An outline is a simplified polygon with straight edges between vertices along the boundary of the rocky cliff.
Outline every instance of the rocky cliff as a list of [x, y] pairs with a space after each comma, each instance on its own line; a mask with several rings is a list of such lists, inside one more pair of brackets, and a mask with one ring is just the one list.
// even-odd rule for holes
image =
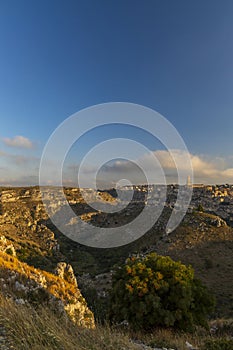
[[60, 263], [56, 271], [56, 275], [35, 268], [19, 261], [17, 258], [2, 252], [0, 254], [0, 288], [2, 293], [19, 304], [27, 304], [36, 307], [42, 307], [43, 304], [48, 306], [58, 314], [62, 314], [66, 313], [69, 318], [77, 325], [90, 328], [94, 328], [94, 317], [80, 291], [71, 266], [64, 263]]

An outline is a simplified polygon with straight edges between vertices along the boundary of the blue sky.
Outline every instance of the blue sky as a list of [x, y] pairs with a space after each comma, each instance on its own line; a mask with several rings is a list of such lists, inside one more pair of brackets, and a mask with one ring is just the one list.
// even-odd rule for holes
[[[0, 184], [31, 184], [37, 181], [39, 159], [45, 143], [56, 127], [70, 115], [86, 107], [104, 102], [119, 101], [141, 104], [156, 110], [168, 119], [177, 129], [183, 138], [194, 160], [194, 169], [197, 181], [208, 182], [233, 182], [232, 148], [233, 108], [233, 2], [229, 0], [156, 0], [136, 1], [130, 0], [70, 1], [51, 1], [1, 0], [0, 5], [0, 113], [1, 122], [0, 137]], [[118, 129], [99, 130], [86, 137], [76, 158], [78, 163], [82, 153], [95, 142], [115, 134], [125, 134], [127, 130], [123, 127]], [[156, 152], [163, 149], [143, 132], [128, 130], [138, 140], [145, 143], [150, 150]]]

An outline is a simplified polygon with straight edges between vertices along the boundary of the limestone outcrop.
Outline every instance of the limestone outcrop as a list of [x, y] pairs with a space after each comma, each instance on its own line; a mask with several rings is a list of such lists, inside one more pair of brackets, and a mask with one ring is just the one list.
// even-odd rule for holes
[[72, 267], [71, 265], [64, 262], [59, 262], [57, 265], [57, 266], [54, 273], [59, 277], [76, 286], [77, 288], [78, 286], [77, 281]]
[[55, 311], [58, 315], [62, 313], [67, 315], [74, 323], [80, 326], [94, 329], [95, 325], [93, 313], [89, 309], [85, 300], [77, 286], [77, 282], [73, 273], [72, 267], [63, 263], [59, 265], [60, 271], [64, 272], [62, 279], [62, 274], [56, 275], [40, 270], [21, 262], [16, 258], [5, 253], [0, 253], [0, 291], [9, 298], [12, 298], [18, 304], [28, 304], [32, 306], [41, 307], [45, 304]]

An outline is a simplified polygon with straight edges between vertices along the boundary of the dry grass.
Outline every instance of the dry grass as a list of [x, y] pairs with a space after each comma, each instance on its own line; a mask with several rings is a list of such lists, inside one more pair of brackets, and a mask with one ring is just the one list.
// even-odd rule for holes
[[20, 350], [76, 350], [125, 350], [123, 349], [135, 350], [139, 348], [131, 342], [127, 336], [120, 332], [111, 332], [110, 327], [98, 327], [94, 330], [86, 329], [75, 326], [71, 321], [64, 317], [58, 319], [54, 313], [46, 307], [36, 311], [24, 305], [15, 305], [15, 303], [0, 296], [0, 303], [3, 323], [6, 329], [8, 337], [15, 349]]
[[156, 329], [153, 333], [149, 334], [141, 333], [135, 335], [134, 338], [139, 339], [149, 346], [153, 348], [155, 347], [168, 348], [180, 350], [187, 350], [186, 341], [192, 344], [195, 348], [202, 349], [203, 340], [209, 337], [209, 335], [206, 331], [200, 330], [192, 334], [183, 332], [179, 332], [171, 329]]
[[[190, 334], [179, 332], [169, 329], [159, 329], [150, 334], [141, 332], [135, 333], [117, 328], [113, 329], [107, 325], [103, 326], [98, 326], [94, 329], [87, 329], [79, 327], [63, 315], [59, 317], [50, 309], [46, 307], [40, 308], [35, 311], [32, 307], [24, 305], [17, 305], [11, 300], [6, 298], [0, 294], [0, 319], [5, 328], [8, 338], [14, 349], [21, 350], [114, 350], [141, 350], [146, 348], [142, 344], [152, 347], [150, 348], [159, 347], [171, 348], [177, 350], [187, 350], [185, 342], [187, 341], [200, 350], [206, 350], [206, 340], [212, 341], [231, 338], [233, 333], [233, 324], [232, 320], [220, 320], [214, 323], [219, 327], [219, 334], [212, 336], [206, 331], [199, 329], [195, 334]], [[229, 347], [223, 349], [232, 350], [232, 342]]]

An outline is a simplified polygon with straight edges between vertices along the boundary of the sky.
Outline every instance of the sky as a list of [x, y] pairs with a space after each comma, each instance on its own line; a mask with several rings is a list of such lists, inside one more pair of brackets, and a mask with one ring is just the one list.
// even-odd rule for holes
[[[71, 115], [93, 105], [112, 102], [129, 102], [145, 106], [158, 112], [173, 124], [183, 139], [190, 153], [194, 172], [194, 182], [213, 183], [233, 183], [233, 149], [232, 145], [233, 113], [233, 0], [117, 0], [81, 0], [77, 1], [43, 0], [0, 0], [0, 186], [37, 184], [40, 160], [45, 144], [55, 129]], [[166, 173], [177, 174], [168, 150], [146, 131], [123, 125], [108, 125], [90, 131], [72, 146], [64, 165], [64, 181], [68, 184], [76, 181], [78, 168], [85, 154], [99, 142], [116, 137], [133, 139], [147, 147], [148, 153], [134, 155], [146, 169], [150, 168], [150, 157], [156, 157]], [[115, 182], [128, 176], [134, 182], [141, 181], [137, 178], [134, 164], [128, 160], [118, 159], [107, 164], [102, 168], [100, 178]], [[182, 150], [173, 150], [177, 156], [179, 166], [182, 162]], [[48, 168], [48, 183], [56, 182]], [[91, 172], [95, 164], [88, 164], [86, 174]]]

